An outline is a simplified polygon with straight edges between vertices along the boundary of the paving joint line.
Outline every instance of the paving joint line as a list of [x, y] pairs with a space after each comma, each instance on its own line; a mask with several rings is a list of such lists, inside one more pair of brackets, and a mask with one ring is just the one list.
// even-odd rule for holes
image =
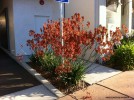
[[129, 96], [125, 94], [115, 90], [103, 85], [97, 83], [95, 84], [103, 87], [104, 87], [113, 91], [121, 94], [130, 98], [134, 99], [134, 97]]

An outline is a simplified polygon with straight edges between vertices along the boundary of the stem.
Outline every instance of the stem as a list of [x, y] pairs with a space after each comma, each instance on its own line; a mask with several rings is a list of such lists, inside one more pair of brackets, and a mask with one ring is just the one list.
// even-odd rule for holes
[[[95, 50], [95, 48], [94, 48], [90, 54], [90, 55], [88, 59], [89, 60], [90, 60], [92, 56], [91, 57], [92, 54]], [[96, 43], [95, 47], [97, 46], [97, 45]]]
[[82, 52], [84, 50], [86, 46], [84, 45], [83, 50], [82, 48]]
[[89, 57], [88, 60], [90, 60], [92, 56], [91, 56], [95, 49], [93, 49], [92, 52], [91, 52]]
[[[93, 62], [91, 62], [90, 66], [87, 66], [87, 69], [90, 67], [94, 64], [94, 61], [98, 58], [94, 59], [94, 61]], [[86, 73], [89, 72], [90, 70], [86, 71]], [[97, 67], [93, 68], [94, 69]], [[93, 70], [91, 69], [91, 70]], [[99, 58], [99, 57], [98, 57]]]
[[[90, 47], [89, 45], [88, 47], [86, 46], [83, 49], [84, 51], [82, 55], [81, 58], [85, 57], [86, 54], [86, 52]], [[87, 47], [87, 48], [86, 47]], [[86, 49], [85, 49], [86, 48]], [[84, 49], [85, 49], [85, 50]]]

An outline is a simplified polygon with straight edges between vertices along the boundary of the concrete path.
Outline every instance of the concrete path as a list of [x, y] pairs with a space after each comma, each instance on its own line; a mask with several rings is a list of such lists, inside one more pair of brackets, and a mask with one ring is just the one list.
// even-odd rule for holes
[[107, 80], [105, 80], [101, 82], [97, 83], [98, 84], [109, 88], [116, 91], [129, 96], [133, 98], [134, 98], [134, 71], [127, 71], [125, 72], [124, 72]]
[[13, 93], [0, 97], [0, 100], [55, 100], [58, 98], [53, 94], [46, 88], [42, 85], [39, 85], [28, 89], [27, 89], [17, 92]]
[[[127, 72], [123, 72], [112, 77], [102, 81], [103, 82], [98, 82], [93, 85], [89, 86], [88, 88], [78, 91], [73, 94], [71, 94], [59, 99], [60, 100], [83, 100], [82, 98], [85, 97], [85, 99], [87, 96], [87, 99], [84, 100], [88, 100], [134, 100], [134, 71], [125, 71]], [[89, 95], [92, 98], [88, 98]], [[90, 95], [89, 94], [90, 92]]]
[[122, 94], [109, 89], [98, 85], [91, 85], [93, 86], [89, 86], [87, 89], [83, 90], [85, 89], [76, 92], [73, 94], [71, 94], [62, 98], [58, 99], [61, 100], [84, 100], [83, 98], [87, 96], [88, 96], [87, 99], [84, 99], [87, 100], [132, 100], [132, 98], [129, 98], [129, 97]]
[[0, 96], [6, 95], [11, 93], [19, 91], [30, 88], [34, 86], [40, 85], [41, 83], [27, 71], [22, 67], [7, 54], [2, 50], [0, 48]]
[[120, 73], [121, 73], [121, 71], [112, 69], [98, 64], [91, 64], [93, 65], [89, 64], [86, 66], [92, 66], [88, 68], [85, 75], [84, 81], [90, 84], [93, 84], [101, 81], [111, 77]]

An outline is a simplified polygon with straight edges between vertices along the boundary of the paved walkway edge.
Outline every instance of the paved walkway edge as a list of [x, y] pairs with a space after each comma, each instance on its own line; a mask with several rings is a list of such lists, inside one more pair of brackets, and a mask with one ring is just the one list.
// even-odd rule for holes
[[32, 68], [30, 66], [23, 62], [18, 61], [15, 57], [14, 55], [13, 55], [3, 48], [0, 48], [4, 51], [13, 59], [24, 68], [38, 80], [49, 90], [58, 97], [60, 98], [61, 97], [66, 96], [56, 88], [47, 80], [38, 73]]

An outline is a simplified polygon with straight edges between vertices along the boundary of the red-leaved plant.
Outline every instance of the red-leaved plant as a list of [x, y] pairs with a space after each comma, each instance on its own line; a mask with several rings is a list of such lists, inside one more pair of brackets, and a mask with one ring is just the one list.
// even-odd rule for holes
[[[119, 44], [121, 39], [122, 39], [122, 34], [120, 29], [118, 28], [117, 27], [115, 31], [110, 31], [109, 35], [107, 29], [107, 28], [100, 25], [100, 26], [94, 29], [94, 32], [93, 32], [89, 30], [90, 26], [90, 22], [86, 22], [88, 23], [85, 25], [83, 23], [85, 18], [78, 13], [76, 13], [70, 18], [64, 18], [63, 21], [63, 36], [61, 36], [60, 26], [60, 22], [61, 20], [56, 21], [50, 20], [48, 20], [48, 22], [44, 24], [43, 29], [41, 29], [41, 34], [37, 33], [37, 34], [32, 30], [29, 31], [29, 36], [33, 37], [32, 38], [31, 40], [27, 40], [27, 43], [34, 52], [37, 57], [43, 57], [46, 51], [47, 53], [49, 50], [53, 51], [55, 56], [59, 56], [65, 59], [64, 60], [59, 66], [56, 66], [55, 71], [55, 73], [59, 74], [59, 76], [67, 74], [72, 72], [73, 70], [71, 62], [74, 62], [78, 60], [79, 59], [85, 59], [80, 57], [85, 57], [79, 55], [84, 55], [84, 53], [93, 49], [93, 52], [99, 54], [95, 56], [97, 56], [100, 55], [103, 61], [109, 60], [111, 55], [113, 55], [114, 54], [113, 49], [114, 45]], [[89, 56], [93, 56], [90, 54], [86, 54], [86, 56], [88, 55], [89, 57], [87, 58], [92, 58]], [[62, 40], [63, 38], [64, 45], [62, 45]], [[127, 31], [126, 27], [125, 26], [125, 31]], [[91, 60], [89, 59], [88, 59], [86, 60]]]

